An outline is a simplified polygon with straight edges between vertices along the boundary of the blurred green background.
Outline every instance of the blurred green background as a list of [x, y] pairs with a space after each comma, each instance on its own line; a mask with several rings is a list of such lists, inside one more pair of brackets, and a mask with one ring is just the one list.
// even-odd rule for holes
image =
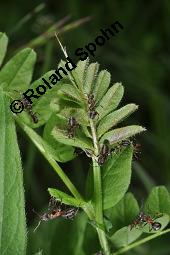
[[[128, 123], [141, 124], [149, 131], [136, 138], [142, 144], [142, 154], [140, 160], [133, 165], [134, 169], [130, 189], [138, 199], [140, 205], [145, 198], [153, 185], [165, 185], [170, 189], [170, 155], [169, 151], [170, 141], [170, 102], [169, 98], [170, 64], [170, 33], [169, 29], [170, 13], [170, 1], [166, 0], [162, 1], [155, 0], [145, 1], [120, 1], [116, 0], [96, 1], [80, 1], [76, 0], [56, 1], [52, 0], [43, 2], [32, 0], [24, 2], [20, 0], [11, 1], [0, 0], [0, 31], [6, 32], [10, 39], [6, 61], [21, 48], [27, 46], [33, 47], [37, 53], [38, 58], [34, 74], [35, 79], [47, 71], [55, 68], [63, 55], [54, 35], [54, 30], [60, 32], [59, 36], [62, 42], [67, 48], [69, 55], [76, 61], [74, 51], [92, 41], [100, 34], [99, 29], [108, 27], [117, 20], [123, 25], [124, 29], [115, 37], [110, 39], [103, 47], [97, 48], [95, 57], [90, 60], [100, 62], [100, 69], [107, 69], [112, 75], [112, 82], [121, 81], [125, 87], [125, 95], [122, 104], [133, 102], [140, 106], [138, 111], [131, 117]], [[48, 203], [47, 187], [55, 187], [66, 190], [58, 178], [22, 131], [18, 129], [18, 137], [23, 161], [27, 217], [29, 226], [36, 217], [32, 212], [32, 207], [40, 211]], [[62, 166], [81, 192], [84, 190], [84, 179], [90, 165], [85, 156], [81, 155], [80, 157]], [[149, 243], [129, 254], [168, 254], [168, 243], [169, 235]]]

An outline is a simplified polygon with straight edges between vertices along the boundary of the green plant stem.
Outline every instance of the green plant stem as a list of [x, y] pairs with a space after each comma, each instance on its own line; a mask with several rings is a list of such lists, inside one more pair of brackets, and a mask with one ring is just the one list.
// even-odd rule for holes
[[122, 254], [128, 251], [129, 250], [130, 250], [138, 246], [151, 240], [160, 236], [169, 232], [170, 232], [170, 228], [168, 229], [167, 229], [161, 232], [151, 235], [150, 235], [147, 237], [143, 239], [133, 243], [130, 245], [121, 249], [118, 251], [112, 254], [113, 255], [117, 255]]
[[[95, 157], [92, 157], [93, 162], [93, 166], [94, 184], [94, 196], [95, 212], [96, 222], [101, 225], [104, 226], [103, 213], [103, 208], [102, 191], [101, 172], [101, 171], [100, 167], [96, 161]], [[97, 231], [99, 238], [100, 243], [102, 248], [105, 255], [110, 255], [110, 251], [107, 239], [104, 231], [101, 229], [97, 227]], [[90, 123], [92, 134], [94, 146], [95, 152], [94, 150], [95, 156], [99, 155], [99, 150], [98, 141], [97, 139], [95, 127], [93, 122], [90, 118]]]

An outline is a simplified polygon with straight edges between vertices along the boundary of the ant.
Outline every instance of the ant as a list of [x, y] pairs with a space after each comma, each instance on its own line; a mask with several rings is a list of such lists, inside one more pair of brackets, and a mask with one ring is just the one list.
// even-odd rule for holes
[[151, 216], [144, 214], [144, 212], [140, 212], [139, 214], [134, 220], [130, 226], [130, 230], [132, 230], [132, 228], [133, 228], [140, 225], [145, 224], [143, 225], [144, 227], [147, 223], [150, 227], [149, 230], [150, 231], [152, 230], [157, 231], [161, 229], [161, 223], [154, 221], [156, 219], [151, 217]]
[[75, 131], [78, 126], [79, 128], [79, 125], [75, 118], [73, 117], [69, 117], [68, 124], [67, 132], [68, 134], [68, 138], [73, 138], [75, 135]]
[[30, 102], [24, 97], [23, 97], [21, 101], [21, 102], [26, 110], [27, 110], [28, 113], [31, 117], [34, 123], [38, 123], [38, 118], [34, 112], [32, 110], [32, 106]]
[[93, 94], [89, 94], [88, 96], [88, 100], [87, 103], [88, 101], [89, 113], [89, 118], [94, 119], [98, 113], [95, 109], [96, 104], [94, 99], [94, 95]]
[[128, 140], [124, 140], [120, 142], [119, 142], [115, 148], [114, 150], [117, 151], [121, 152], [119, 151], [124, 147], [131, 146], [129, 145], [133, 146], [133, 151], [134, 149], [133, 154], [133, 159], [135, 160], [139, 160], [139, 154], [141, 154], [140, 148], [141, 150], [141, 144], [137, 143], [135, 142], [137, 141], [132, 140], [134, 141]]
[[63, 217], [63, 218], [72, 220], [76, 215], [79, 209], [79, 208], [71, 207], [67, 207], [64, 204], [65, 208], [63, 208], [63, 205], [61, 201], [59, 201], [52, 197], [49, 202], [49, 206], [48, 210], [50, 210], [50, 211], [43, 214], [44, 215], [39, 215], [33, 208], [33, 212], [37, 214], [39, 216], [40, 220], [38, 224], [34, 230], [34, 233], [36, 230], [40, 225], [42, 221], [47, 221], [55, 219], [59, 217]]
[[110, 147], [109, 149], [108, 142], [109, 144], [108, 140], [105, 140], [104, 143], [101, 148], [98, 158], [98, 162], [99, 166], [103, 165], [106, 161], [111, 152]]

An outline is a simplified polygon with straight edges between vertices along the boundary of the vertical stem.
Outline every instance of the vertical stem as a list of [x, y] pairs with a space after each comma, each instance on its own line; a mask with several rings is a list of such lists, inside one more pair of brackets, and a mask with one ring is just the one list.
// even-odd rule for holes
[[[95, 155], [96, 156], [92, 157], [93, 162], [93, 166], [94, 184], [94, 196], [95, 212], [96, 220], [97, 224], [104, 226], [103, 215], [103, 208], [102, 189], [101, 174], [100, 167], [96, 161], [95, 157], [98, 155], [99, 155], [99, 148], [96, 133], [95, 127], [93, 122], [90, 118], [90, 123], [92, 134], [95, 151]], [[99, 238], [100, 243], [102, 248], [105, 255], [110, 255], [110, 251], [107, 239], [104, 231], [101, 229], [97, 227], [97, 231]]]

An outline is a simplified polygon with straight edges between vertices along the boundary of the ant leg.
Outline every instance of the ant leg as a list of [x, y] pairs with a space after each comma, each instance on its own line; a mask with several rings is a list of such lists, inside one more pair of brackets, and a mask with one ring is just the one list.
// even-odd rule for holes
[[49, 201], [48, 208], [48, 210], [52, 210], [50, 209], [53, 208], [56, 206], [57, 202], [58, 201], [54, 198], [56, 197], [51, 197]]

